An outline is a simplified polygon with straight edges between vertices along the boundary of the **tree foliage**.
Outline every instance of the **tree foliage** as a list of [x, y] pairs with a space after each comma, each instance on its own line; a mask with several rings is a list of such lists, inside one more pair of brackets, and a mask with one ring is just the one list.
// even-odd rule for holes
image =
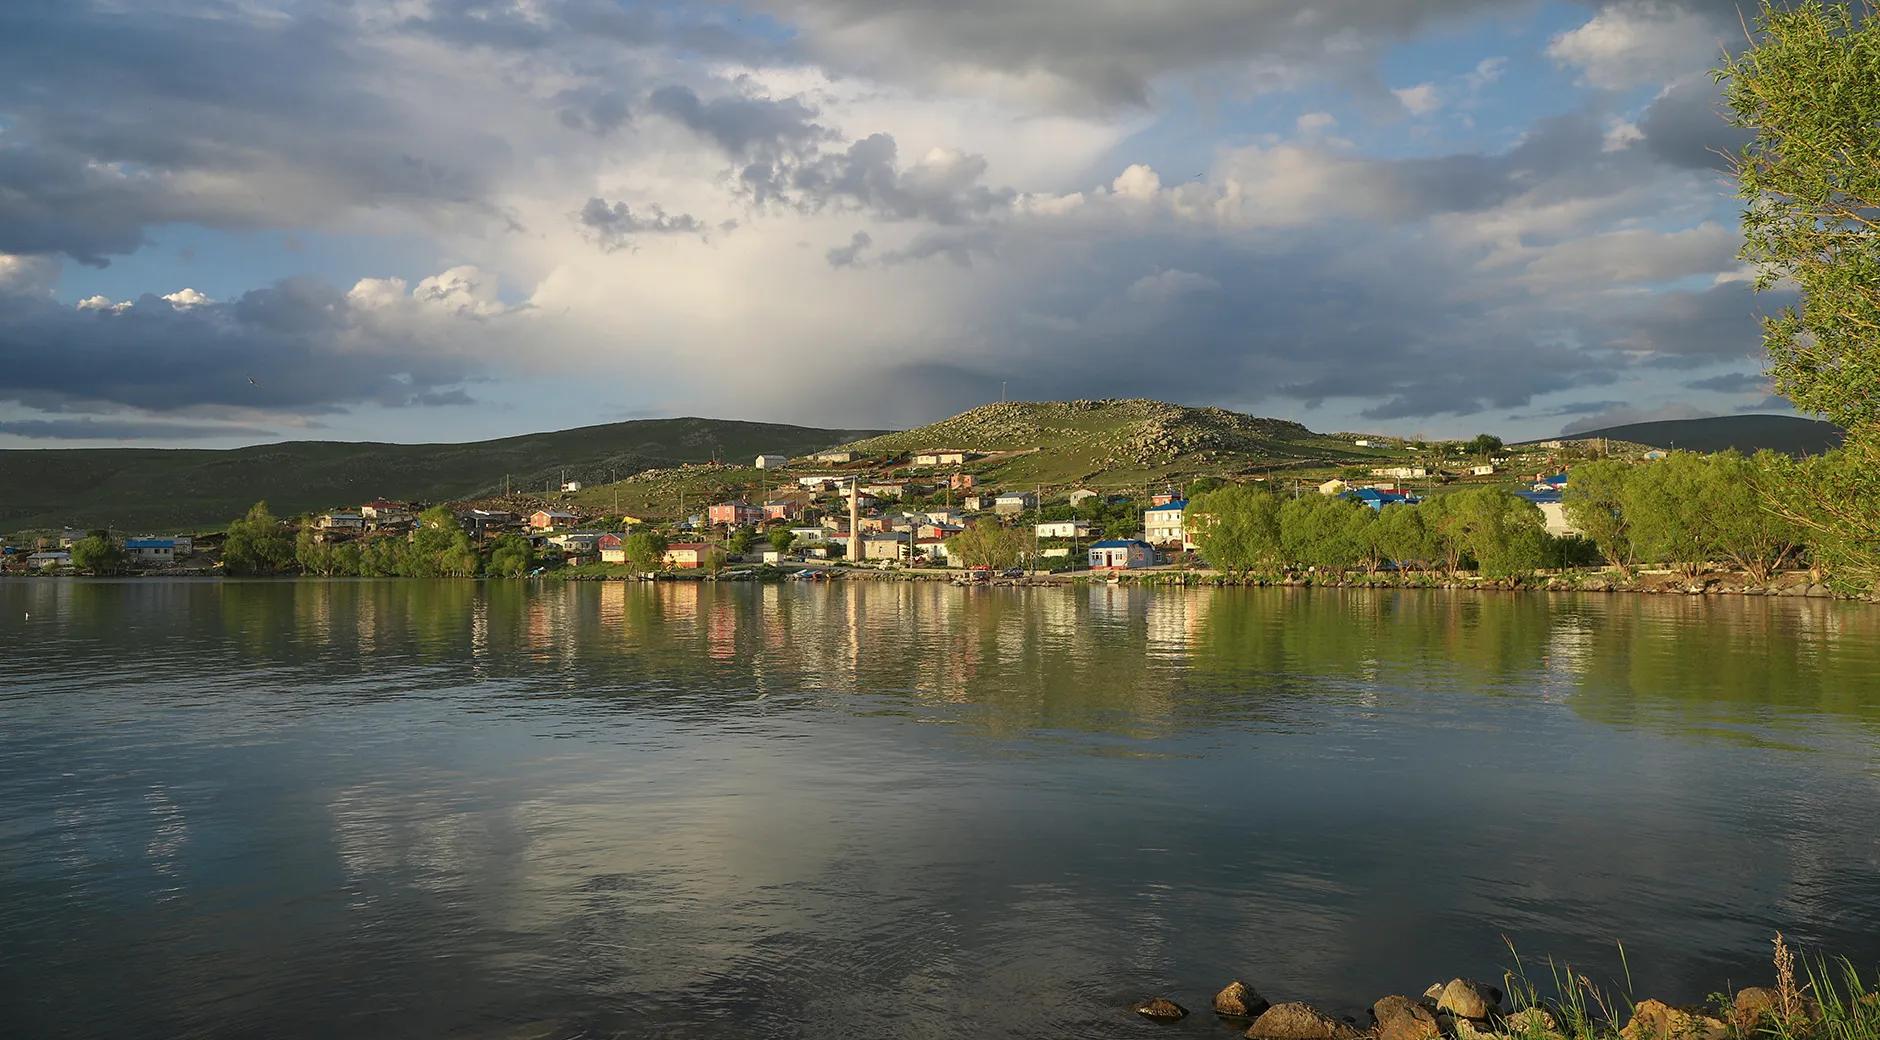
[[72, 565], [79, 570], [99, 574], [117, 574], [124, 570], [129, 562], [127, 553], [106, 530], [93, 530], [85, 537], [73, 543], [70, 551]]
[[1593, 542], [1610, 565], [1628, 572], [1635, 558], [1629, 515], [1625, 507], [1625, 488], [1636, 467], [1622, 460], [1606, 459], [1591, 462], [1575, 467], [1562, 496], [1565, 515], [1571, 524]]
[[1280, 509], [1281, 542], [1288, 560], [1301, 565], [1336, 572], [1349, 570], [1358, 565], [1364, 553], [1364, 547], [1358, 535], [1366, 518], [1358, 518], [1356, 511], [1370, 514], [1369, 507], [1341, 496], [1327, 496], [1314, 494], [1286, 501]]
[[667, 538], [658, 531], [643, 528], [625, 536], [622, 547], [627, 563], [635, 570], [641, 572], [655, 571], [661, 568], [669, 544]]
[[297, 564], [295, 540], [269, 510], [265, 500], [253, 505], [245, 516], [229, 525], [223, 547], [223, 566], [227, 573], [241, 575], [265, 575], [285, 572]]
[[527, 574], [534, 564], [534, 548], [527, 537], [513, 532], [499, 536], [492, 545], [489, 560], [485, 569], [487, 574], [498, 577], [517, 577]]
[[1027, 540], [1018, 529], [990, 521], [982, 521], [946, 540], [949, 558], [957, 560], [967, 567], [988, 567], [999, 571], [1017, 565], [1028, 547]]
[[1213, 566], [1234, 575], [1243, 575], [1251, 571], [1280, 563], [1283, 559], [1280, 531], [1280, 513], [1283, 500], [1273, 491], [1246, 485], [1231, 484], [1197, 495], [1184, 513], [1184, 527], [1206, 560]]
[[1753, 44], [1718, 68], [1733, 123], [1754, 134], [1732, 163], [1744, 200], [1742, 258], [1757, 267], [1759, 291], [1781, 285], [1799, 288], [1800, 302], [1765, 320], [1764, 338], [1776, 389], [1805, 411], [1819, 413], [1849, 429], [1842, 448], [1797, 467], [1774, 489], [1782, 518], [1807, 533], [1815, 561], [1858, 583], [1880, 587], [1880, 537], [1872, 520], [1880, 494], [1880, 295], [1880, 20], [1870, 6], [1807, 0], [1779, 5], [1765, 0], [1757, 14]]

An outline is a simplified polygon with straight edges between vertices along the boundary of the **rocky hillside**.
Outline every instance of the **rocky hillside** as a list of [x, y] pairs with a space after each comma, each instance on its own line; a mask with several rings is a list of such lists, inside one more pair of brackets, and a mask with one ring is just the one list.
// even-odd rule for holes
[[1371, 457], [1346, 441], [1316, 434], [1297, 422], [1250, 416], [1219, 408], [1194, 408], [1145, 399], [1107, 399], [1054, 402], [1005, 402], [982, 406], [931, 425], [854, 442], [846, 446], [870, 455], [896, 455], [936, 449], [961, 449], [987, 454], [995, 476], [1011, 480], [1101, 480], [1106, 474], [1130, 481], [1182, 472], [1231, 472], [1242, 468]]

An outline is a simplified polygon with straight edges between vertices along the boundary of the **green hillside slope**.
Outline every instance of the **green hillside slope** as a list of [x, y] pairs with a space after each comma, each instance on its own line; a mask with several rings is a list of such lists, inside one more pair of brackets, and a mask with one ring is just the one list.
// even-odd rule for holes
[[401, 444], [301, 441], [224, 450], [176, 449], [37, 449], [0, 451], [0, 532], [63, 526], [107, 526], [126, 531], [164, 531], [219, 526], [263, 498], [281, 515], [357, 504], [378, 496], [431, 501], [465, 498], [501, 489], [506, 476], [515, 489], [542, 489], [562, 476], [592, 484], [651, 467], [723, 459], [747, 461], [760, 452], [800, 454], [873, 433], [728, 420], [681, 418], [635, 421], [458, 444]]

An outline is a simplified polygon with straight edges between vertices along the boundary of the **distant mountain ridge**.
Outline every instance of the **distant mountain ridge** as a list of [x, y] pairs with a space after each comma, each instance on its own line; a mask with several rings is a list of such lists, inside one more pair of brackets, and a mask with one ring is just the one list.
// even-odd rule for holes
[[1840, 445], [1845, 431], [1830, 422], [1780, 414], [1750, 414], [1691, 419], [1650, 421], [1578, 432], [1558, 438], [1565, 440], [1609, 439], [1661, 448], [1713, 452], [1734, 449], [1747, 453], [1765, 449], [1791, 455], [1816, 455]]
[[433, 501], [468, 498], [501, 490], [506, 477], [516, 490], [541, 489], [563, 478], [594, 484], [650, 468], [717, 459], [748, 463], [759, 453], [803, 454], [880, 432], [690, 417], [631, 421], [466, 443], [402, 444], [363, 442], [297, 441], [229, 449], [90, 448], [0, 450], [0, 532], [66, 526], [161, 532], [219, 527], [263, 498], [279, 516], [352, 505], [378, 497]]

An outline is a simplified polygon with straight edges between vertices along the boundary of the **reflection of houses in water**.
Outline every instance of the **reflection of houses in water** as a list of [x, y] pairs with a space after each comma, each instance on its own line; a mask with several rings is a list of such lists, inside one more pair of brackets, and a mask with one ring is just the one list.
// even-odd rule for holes
[[627, 587], [625, 582], [605, 581], [599, 583], [598, 621], [603, 633], [612, 633], [625, 629]]
[[1148, 654], [1184, 655], [1204, 622], [1213, 601], [1213, 592], [1189, 589], [1157, 589], [1152, 591], [1144, 614], [1145, 622], [1144, 630]]

